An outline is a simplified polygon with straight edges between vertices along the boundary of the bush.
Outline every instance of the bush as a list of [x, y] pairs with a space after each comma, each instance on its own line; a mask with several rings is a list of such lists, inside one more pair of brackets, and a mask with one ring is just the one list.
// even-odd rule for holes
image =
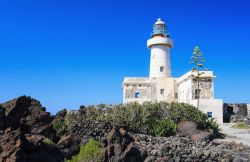
[[218, 124], [216, 122], [212, 117], [211, 119], [207, 120], [207, 124], [206, 128], [214, 130], [213, 131], [213, 133], [215, 137], [224, 138], [225, 136], [226, 135], [221, 132], [222, 131]]
[[[168, 136], [176, 134], [176, 125], [183, 122], [189, 121], [195, 123], [198, 129], [212, 129], [215, 136], [219, 137], [223, 137], [220, 129], [218, 124], [212, 119], [208, 119], [207, 115], [202, 112], [195, 107], [187, 104], [181, 103], [146, 103], [140, 104], [136, 103], [121, 104], [117, 105], [106, 105], [102, 104], [95, 106], [83, 107], [80, 109], [81, 115], [73, 114], [67, 114], [65, 118], [65, 124], [69, 125], [76, 120], [81, 121], [90, 121], [109, 122], [114, 123], [118, 125], [128, 127], [130, 131], [134, 133], [138, 133], [149, 134], [155, 136]], [[194, 129], [191, 132], [190, 128], [182, 128], [191, 133], [193, 133]]]
[[175, 134], [176, 132], [176, 125], [171, 119], [167, 118], [167, 119], [158, 120], [154, 120], [149, 123], [149, 132], [151, 135], [158, 136], [170, 136]]
[[58, 130], [63, 129], [67, 129], [67, 125], [63, 122], [65, 121], [60, 120], [56, 120], [53, 125], [53, 127], [58, 133]]
[[74, 156], [71, 160], [67, 160], [67, 162], [101, 162], [103, 160], [104, 156], [104, 151], [102, 147], [101, 143], [93, 139], [90, 139], [86, 145], [83, 145], [80, 147], [80, 151], [78, 155]]
[[187, 104], [181, 103], [171, 103], [169, 109], [169, 114], [170, 118], [176, 122], [177, 123], [184, 121], [192, 121], [197, 124], [197, 127], [202, 129], [207, 127], [207, 122], [208, 118], [206, 114], [205, 114], [195, 107]]
[[181, 122], [186, 121], [190, 121], [194, 122], [197, 126], [197, 128], [203, 129], [210, 128], [218, 132], [220, 131], [218, 125], [213, 121], [208, 120], [207, 115], [203, 113], [195, 107], [187, 104], [181, 103], [147, 103], [139, 104], [135, 102], [122, 105], [108, 105], [94, 106], [86, 107], [85, 119], [92, 121], [110, 122], [122, 126], [127, 126], [131, 132], [136, 133], [141, 133], [148, 134], [156, 136], [168, 136], [176, 134], [176, 125]]
[[77, 119], [75, 114], [73, 113], [67, 113], [64, 118], [64, 126], [65, 124], [66, 128], [69, 128], [76, 119]]

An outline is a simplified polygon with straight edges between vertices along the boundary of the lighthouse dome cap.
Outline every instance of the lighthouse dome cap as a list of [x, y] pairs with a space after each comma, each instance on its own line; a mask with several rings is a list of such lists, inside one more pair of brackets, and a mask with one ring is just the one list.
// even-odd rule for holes
[[155, 25], [165, 25], [165, 22], [160, 19], [162, 18], [158, 18], [156, 22], [155, 21]]

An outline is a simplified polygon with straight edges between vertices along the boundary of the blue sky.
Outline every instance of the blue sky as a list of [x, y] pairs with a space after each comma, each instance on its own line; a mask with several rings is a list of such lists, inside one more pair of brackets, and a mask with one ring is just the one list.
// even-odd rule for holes
[[215, 98], [223, 98], [225, 102], [250, 102], [249, 94], [250, 90], [250, 45], [250, 3], [246, 0], [175, 0], [160, 0], [156, 1], [150, 0], [123, 0], [119, 1], [107, 0], [93, 0], [89, 1], [77, 0], [27, 0], [23, 1], [1, 0], [0, 5], [0, 71], [1, 81], [0, 88], [1, 92], [0, 103], [21, 95], [28, 95], [41, 101], [48, 111], [54, 113], [63, 108], [77, 109], [81, 105], [104, 103], [122, 103], [122, 81], [124, 76], [148, 76], [150, 52], [146, 46], [146, 42], [152, 30], [152, 25], [159, 16], [167, 22], [169, 31], [175, 45], [171, 52], [172, 75], [178, 77], [192, 68], [188, 62], [195, 45], [199, 45], [205, 55], [207, 68], [214, 71], [217, 77], [215, 84]]

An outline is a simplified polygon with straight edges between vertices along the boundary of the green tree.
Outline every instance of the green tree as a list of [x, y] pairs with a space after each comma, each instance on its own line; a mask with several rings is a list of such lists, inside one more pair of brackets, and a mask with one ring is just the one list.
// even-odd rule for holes
[[203, 54], [200, 50], [198, 46], [197, 45], [194, 49], [193, 54], [191, 58], [190, 64], [192, 64], [193, 65], [192, 70], [193, 72], [197, 72], [197, 74], [192, 76], [194, 81], [197, 85], [197, 89], [195, 90], [197, 94], [197, 108], [199, 108], [200, 98], [200, 94], [201, 90], [200, 89], [201, 73], [202, 70], [208, 70], [204, 68], [205, 59], [203, 58]]

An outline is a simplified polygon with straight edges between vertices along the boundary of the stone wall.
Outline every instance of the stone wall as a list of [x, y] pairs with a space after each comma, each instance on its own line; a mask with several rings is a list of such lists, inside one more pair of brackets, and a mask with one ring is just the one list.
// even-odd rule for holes
[[243, 122], [250, 123], [250, 109], [249, 104], [239, 103], [241, 104], [233, 103], [225, 103], [223, 106], [223, 118], [224, 122]]
[[[176, 91], [175, 86], [175, 79], [173, 78], [162, 77], [160, 78], [125, 78], [124, 82], [123, 83], [123, 103], [134, 102], [142, 103], [145, 102], [172, 102], [176, 101], [175, 95]], [[137, 99], [135, 96], [136, 93], [139, 93], [139, 97]], [[164, 90], [163, 91], [163, 92], [160, 91]]]
[[[199, 85], [199, 89], [201, 90], [200, 93], [200, 99], [209, 99], [213, 98], [213, 83], [211, 79], [209, 78], [205, 79], [200, 80]], [[196, 99], [195, 96], [196, 96], [195, 94], [195, 90], [198, 89], [198, 85], [197, 81], [193, 81], [192, 84], [192, 99]]]
[[[137, 101], [139, 103], [148, 102], [146, 101], [151, 101], [152, 97], [151, 93], [152, 90], [151, 83], [148, 78], [125, 78], [123, 84], [123, 103], [133, 102]], [[135, 98], [135, 94], [138, 93], [139, 93], [139, 98]]]
[[133, 84], [131, 85], [127, 85], [125, 92], [125, 98], [128, 99], [133, 99], [135, 98], [135, 94], [136, 92], [140, 93], [140, 98], [143, 99], [150, 99], [151, 97], [151, 90], [150, 85], [142, 84]]

